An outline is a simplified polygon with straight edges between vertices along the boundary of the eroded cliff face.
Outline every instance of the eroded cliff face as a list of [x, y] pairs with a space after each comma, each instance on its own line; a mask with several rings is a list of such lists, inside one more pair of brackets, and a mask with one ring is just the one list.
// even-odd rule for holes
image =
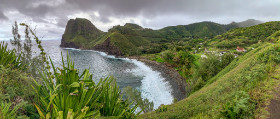
[[110, 37], [108, 38], [101, 44], [99, 44], [93, 47], [93, 51], [94, 50], [105, 52], [110, 55], [120, 56], [124, 56], [123, 55], [119, 48], [113, 45], [110, 40], [111, 40]]
[[95, 27], [89, 20], [80, 18], [75, 18], [77, 19], [70, 19], [67, 24], [65, 31], [62, 37], [61, 44], [60, 46], [62, 47], [73, 48], [83, 48], [87, 44], [93, 40], [98, 38], [99, 37], [103, 34], [103, 32]]
[[89, 44], [93, 42], [97, 42], [99, 40], [95, 40], [102, 36], [103, 32], [96, 28], [90, 21], [86, 19], [77, 18], [75, 19], [70, 19], [67, 24], [64, 34], [63, 34], [60, 47], [70, 48], [85, 49], [91, 49], [108, 53], [108, 54], [118, 56], [122, 56], [123, 54], [120, 49], [111, 42], [111, 38], [110, 37], [106, 39], [103, 43], [96, 45], [89, 46]]
[[61, 42], [60, 47], [71, 48], [77, 48], [77, 49], [81, 47], [72, 42], [66, 42], [65, 36], [63, 34]]

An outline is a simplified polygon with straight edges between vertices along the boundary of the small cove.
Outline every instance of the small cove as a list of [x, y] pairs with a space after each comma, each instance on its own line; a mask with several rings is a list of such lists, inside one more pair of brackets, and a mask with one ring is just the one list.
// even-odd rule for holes
[[[46, 52], [51, 58], [53, 62], [56, 67], [61, 67], [61, 52], [63, 55], [64, 59], [66, 59], [67, 52], [75, 63], [75, 67], [81, 72], [85, 69], [89, 69], [93, 76], [93, 81], [98, 82], [101, 78], [105, 78], [108, 76], [112, 76], [116, 78], [116, 81], [120, 89], [130, 86], [140, 91], [141, 91], [142, 97], [154, 102], [154, 109], [158, 108], [162, 104], [166, 105], [172, 103], [173, 101], [172, 88], [169, 82], [162, 76], [160, 72], [154, 70], [150, 67], [146, 65], [142, 62], [135, 60], [137, 59], [121, 58], [117, 58], [113, 56], [109, 55], [105, 53], [92, 50], [84, 50], [69, 48], [59, 48], [60, 40], [43, 40], [42, 45]], [[35, 43], [32, 48], [35, 54], [40, 53], [36, 46]], [[10, 46], [9, 44], [9, 48], [13, 48]]]

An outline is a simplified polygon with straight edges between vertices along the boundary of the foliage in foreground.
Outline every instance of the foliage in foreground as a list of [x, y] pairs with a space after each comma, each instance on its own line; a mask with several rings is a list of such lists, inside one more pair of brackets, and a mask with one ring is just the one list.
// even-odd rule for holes
[[235, 96], [232, 101], [228, 101], [223, 107], [222, 111], [220, 112], [222, 116], [228, 119], [239, 119], [248, 117], [253, 116], [253, 111], [250, 110], [254, 110], [255, 106], [254, 102], [253, 104], [252, 102], [249, 95], [245, 92], [244, 91], [240, 91], [238, 92], [237, 92], [233, 95]]
[[7, 48], [7, 44], [6, 44], [3, 42], [1, 42], [0, 45], [0, 65], [3, 65], [5, 67], [23, 68], [23, 64], [19, 61], [21, 61], [21, 57], [16, 55], [16, 51], [14, 50], [8, 50]]
[[2, 118], [23, 117], [28, 116], [32, 119], [33, 118], [38, 118], [36, 112], [37, 114], [35, 107], [32, 106], [32, 99], [34, 96], [34, 92], [29, 90], [32, 90], [31, 86], [32, 78], [30, 77], [26, 74], [21, 71], [26, 69], [22, 67], [26, 65], [22, 64], [20, 56], [17, 56], [15, 50], [8, 50], [7, 48], [7, 44], [1, 43], [0, 46], [0, 78], [0, 101], [1, 105], [0, 114]]
[[15, 105], [13, 108], [13, 104], [10, 102], [0, 102], [0, 119], [15, 119], [17, 115], [17, 112], [19, 109], [21, 107], [26, 103], [22, 102], [22, 103]]
[[92, 80], [92, 76], [87, 69], [83, 71], [82, 75], [79, 75], [79, 71], [75, 68], [73, 63], [68, 56], [67, 59], [67, 64], [64, 64], [64, 61], [62, 57], [62, 68], [56, 68], [52, 65], [53, 70], [54, 68], [54, 79], [50, 78], [51, 76], [42, 73], [43, 85], [36, 83], [34, 88], [38, 96], [38, 100], [35, 105], [41, 117], [46, 118], [75, 118], [79, 119], [84, 118], [89, 118], [103, 116], [112, 116], [120, 118], [132, 118], [138, 114], [134, 115], [137, 105], [130, 108], [132, 105], [127, 102], [127, 100], [123, 100], [119, 89], [115, 83], [113, 78], [107, 78], [102, 80], [97, 84]]

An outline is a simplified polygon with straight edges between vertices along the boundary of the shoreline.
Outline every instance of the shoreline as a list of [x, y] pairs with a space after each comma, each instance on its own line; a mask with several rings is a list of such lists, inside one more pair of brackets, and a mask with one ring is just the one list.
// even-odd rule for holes
[[160, 72], [163, 77], [164, 77], [166, 81], [168, 81], [172, 88], [172, 93], [173, 97], [177, 99], [178, 102], [186, 97], [186, 93], [185, 88], [187, 85], [184, 78], [173, 68], [163, 63], [157, 63], [159, 62], [149, 60], [140, 56], [130, 56], [126, 58], [133, 59], [135, 59], [142, 62], [154, 70]]
[[[172, 89], [172, 93], [171, 93], [173, 97], [177, 99], [178, 102], [186, 97], [186, 92], [185, 88], [187, 85], [184, 78], [173, 68], [172, 67], [167, 65], [168, 64], [161, 63], [157, 63], [159, 62], [149, 60], [140, 56], [118, 56], [112, 55], [114, 56], [117, 58], [124, 58], [135, 59], [142, 62], [146, 65], [153, 69], [154, 70], [160, 72], [160, 73], [166, 81], [168, 81]], [[109, 55], [111, 55], [107, 52], [90, 49], [91, 50], [101, 52], [103, 52]], [[73, 48], [76, 49], [85, 50], [87, 49], [81, 48]], [[63, 47], [59, 46], [62, 48], [66, 48], [68, 47]]]

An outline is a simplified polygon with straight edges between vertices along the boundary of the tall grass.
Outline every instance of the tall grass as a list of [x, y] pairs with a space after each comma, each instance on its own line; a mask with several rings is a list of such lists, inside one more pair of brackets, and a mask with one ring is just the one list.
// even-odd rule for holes
[[26, 102], [23, 102], [17, 105], [14, 105], [10, 102], [0, 102], [0, 119], [15, 119], [17, 115], [17, 112], [21, 106], [22, 107], [25, 103]]

